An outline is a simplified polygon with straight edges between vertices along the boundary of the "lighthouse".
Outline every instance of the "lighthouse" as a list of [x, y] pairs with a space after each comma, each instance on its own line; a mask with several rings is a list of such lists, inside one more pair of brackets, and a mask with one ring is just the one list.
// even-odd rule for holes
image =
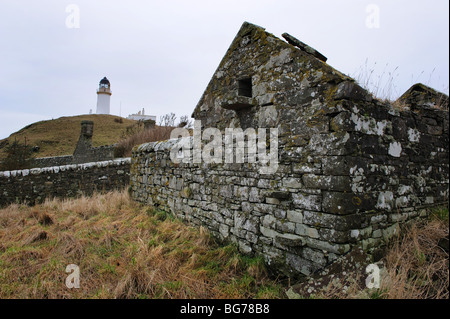
[[112, 95], [110, 87], [110, 83], [108, 79], [105, 76], [99, 83], [99, 88], [97, 92], [97, 109], [96, 113], [99, 114], [110, 114], [110, 96]]

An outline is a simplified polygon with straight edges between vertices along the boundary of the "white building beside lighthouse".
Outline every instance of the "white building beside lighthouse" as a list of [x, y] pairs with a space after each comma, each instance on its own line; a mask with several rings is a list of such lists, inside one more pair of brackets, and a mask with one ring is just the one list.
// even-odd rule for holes
[[108, 79], [105, 77], [100, 81], [99, 86], [99, 88], [97, 92], [97, 109], [96, 113], [99, 114], [110, 114], [110, 96], [112, 95], [110, 87], [110, 83]]

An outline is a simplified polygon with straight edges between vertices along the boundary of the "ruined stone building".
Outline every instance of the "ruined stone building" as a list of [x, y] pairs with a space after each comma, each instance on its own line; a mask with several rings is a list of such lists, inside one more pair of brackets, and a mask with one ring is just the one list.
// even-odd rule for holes
[[253, 163], [173, 163], [169, 154], [175, 140], [145, 144], [134, 149], [131, 167], [131, 183], [134, 199], [173, 213], [195, 225], [203, 225], [221, 240], [233, 242], [245, 253], [262, 255], [270, 266], [286, 274], [309, 274], [324, 267], [359, 245], [367, 250], [377, 248], [394, 234], [399, 224], [426, 215], [427, 208], [448, 203], [449, 164], [448, 137], [448, 97], [422, 85], [415, 85], [399, 99], [397, 108], [376, 99], [352, 79], [328, 65], [323, 55], [287, 34], [283, 35], [287, 42], [250, 23], [244, 23], [214, 74], [192, 115], [194, 119], [202, 121], [202, 128], [214, 127], [223, 131], [227, 128], [278, 128], [278, 170], [271, 174], [261, 174]]
[[73, 155], [73, 163], [79, 164], [80, 163], [94, 162], [98, 161], [111, 160], [114, 158], [114, 151], [115, 145], [110, 145], [97, 147], [93, 147], [92, 142], [93, 133], [94, 129], [94, 121], [81, 121], [81, 131], [79, 139]]
[[47, 167], [63, 165], [87, 163], [89, 162], [106, 161], [114, 159], [114, 150], [117, 145], [106, 145], [97, 147], [93, 147], [92, 139], [94, 132], [94, 121], [82, 121], [79, 139], [75, 148], [73, 155], [37, 158], [33, 161], [34, 167]]

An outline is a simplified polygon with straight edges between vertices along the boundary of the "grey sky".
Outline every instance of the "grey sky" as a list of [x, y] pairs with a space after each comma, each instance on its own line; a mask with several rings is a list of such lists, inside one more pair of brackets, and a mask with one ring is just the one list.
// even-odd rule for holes
[[[181, 115], [190, 115], [224, 54], [243, 22], [247, 21], [261, 26], [278, 37], [284, 32], [288, 32], [327, 56], [329, 64], [341, 72], [354, 76], [362, 70], [367, 77], [373, 69], [371, 77], [373, 90], [378, 90], [381, 95], [391, 92], [391, 98], [396, 98], [418, 81], [449, 94], [449, 2], [445, 0], [421, 1], [408, 0], [366, 1], [362, 0], [268, 1], [110, 1], [0, 0], [0, 138], [6, 137], [13, 132], [35, 121], [89, 113], [92, 108], [95, 113], [98, 83], [105, 75], [112, 82], [111, 113], [125, 117], [145, 107], [146, 113], [158, 116], [171, 112]], [[68, 28], [65, 21], [70, 14], [65, 10], [69, 4], [76, 4], [80, 11], [80, 28]], [[369, 28], [366, 23], [374, 13], [372, 3], [379, 9], [379, 27]], [[393, 85], [388, 83], [392, 77]]]

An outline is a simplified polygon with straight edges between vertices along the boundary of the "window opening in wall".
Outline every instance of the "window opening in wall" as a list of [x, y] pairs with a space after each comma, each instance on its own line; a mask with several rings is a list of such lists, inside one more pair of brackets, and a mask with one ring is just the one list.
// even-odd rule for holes
[[244, 79], [238, 80], [238, 94], [239, 96], [250, 97], [251, 99], [252, 95], [252, 82], [251, 78], [246, 78]]

